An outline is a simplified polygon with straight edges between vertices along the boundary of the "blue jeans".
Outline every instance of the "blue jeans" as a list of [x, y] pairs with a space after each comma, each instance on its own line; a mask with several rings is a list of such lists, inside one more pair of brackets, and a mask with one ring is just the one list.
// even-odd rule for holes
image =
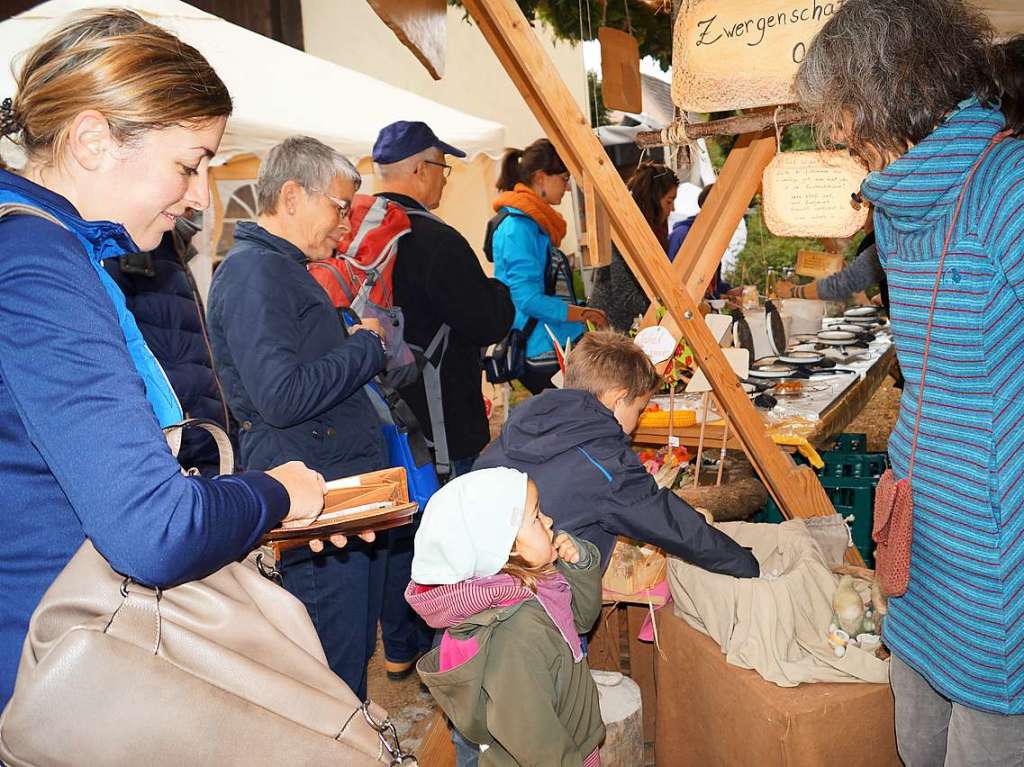
[[475, 455], [473, 456], [461, 459], [456, 459], [451, 462], [451, 472], [450, 479], [451, 479], [461, 476], [470, 472], [475, 461], [479, 456]]
[[360, 700], [366, 700], [367, 665], [376, 648], [376, 627], [381, 615], [387, 560], [387, 547], [352, 537], [343, 549], [335, 549], [329, 544], [322, 554], [313, 554], [306, 547], [284, 552], [280, 569], [284, 587], [306, 606], [321, 642], [330, 668], [347, 683]]

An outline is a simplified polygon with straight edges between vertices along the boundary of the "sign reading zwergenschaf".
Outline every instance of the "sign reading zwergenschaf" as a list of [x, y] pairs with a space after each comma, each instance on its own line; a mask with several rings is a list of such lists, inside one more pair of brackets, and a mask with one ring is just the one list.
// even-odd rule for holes
[[673, 56], [673, 100], [683, 111], [714, 112], [790, 103], [796, 100], [791, 88], [797, 69], [815, 35], [843, 4], [843, 0], [686, 0], [676, 21]]

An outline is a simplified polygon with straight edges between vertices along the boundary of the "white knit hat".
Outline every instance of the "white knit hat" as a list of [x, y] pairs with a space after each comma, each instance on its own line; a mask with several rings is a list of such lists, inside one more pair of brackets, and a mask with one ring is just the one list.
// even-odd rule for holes
[[528, 478], [526, 474], [510, 468], [499, 467], [474, 471], [452, 480], [435, 493], [427, 504], [414, 544], [414, 555], [411, 572], [413, 581], [422, 585], [439, 585], [456, 583], [470, 578], [494, 575], [506, 564], [524, 516]]

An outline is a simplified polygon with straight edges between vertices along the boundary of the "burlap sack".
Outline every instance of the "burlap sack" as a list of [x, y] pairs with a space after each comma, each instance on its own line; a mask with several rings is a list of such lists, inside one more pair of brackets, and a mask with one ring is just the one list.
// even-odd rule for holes
[[739, 579], [712, 573], [672, 557], [668, 564], [668, 580], [676, 614], [717, 641], [730, 664], [757, 671], [767, 680], [784, 687], [807, 682], [888, 682], [888, 663], [851, 645], [844, 658], [836, 658], [825, 636], [832, 617], [831, 599], [837, 584], [821, 550], [800, 519], [778, 524], [723, 523], [716, 526], [743, 546], [750, 547], [761, 566], [762, 577], [755, 579]]

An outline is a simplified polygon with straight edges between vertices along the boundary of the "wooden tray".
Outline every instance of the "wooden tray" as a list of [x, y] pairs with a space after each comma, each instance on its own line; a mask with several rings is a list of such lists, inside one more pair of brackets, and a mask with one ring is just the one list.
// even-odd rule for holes
[[266, 533], [262, 542], [286, 549], [319, 538], [326, 538], [336, 534], [353, 535], [366, 532], [385, 530], [411, 523], [419, 505], [409, 500], [405, 469], [398, 467], [328, 482], [323, 513], [309, 525], [294, 527], [278, 527]]

